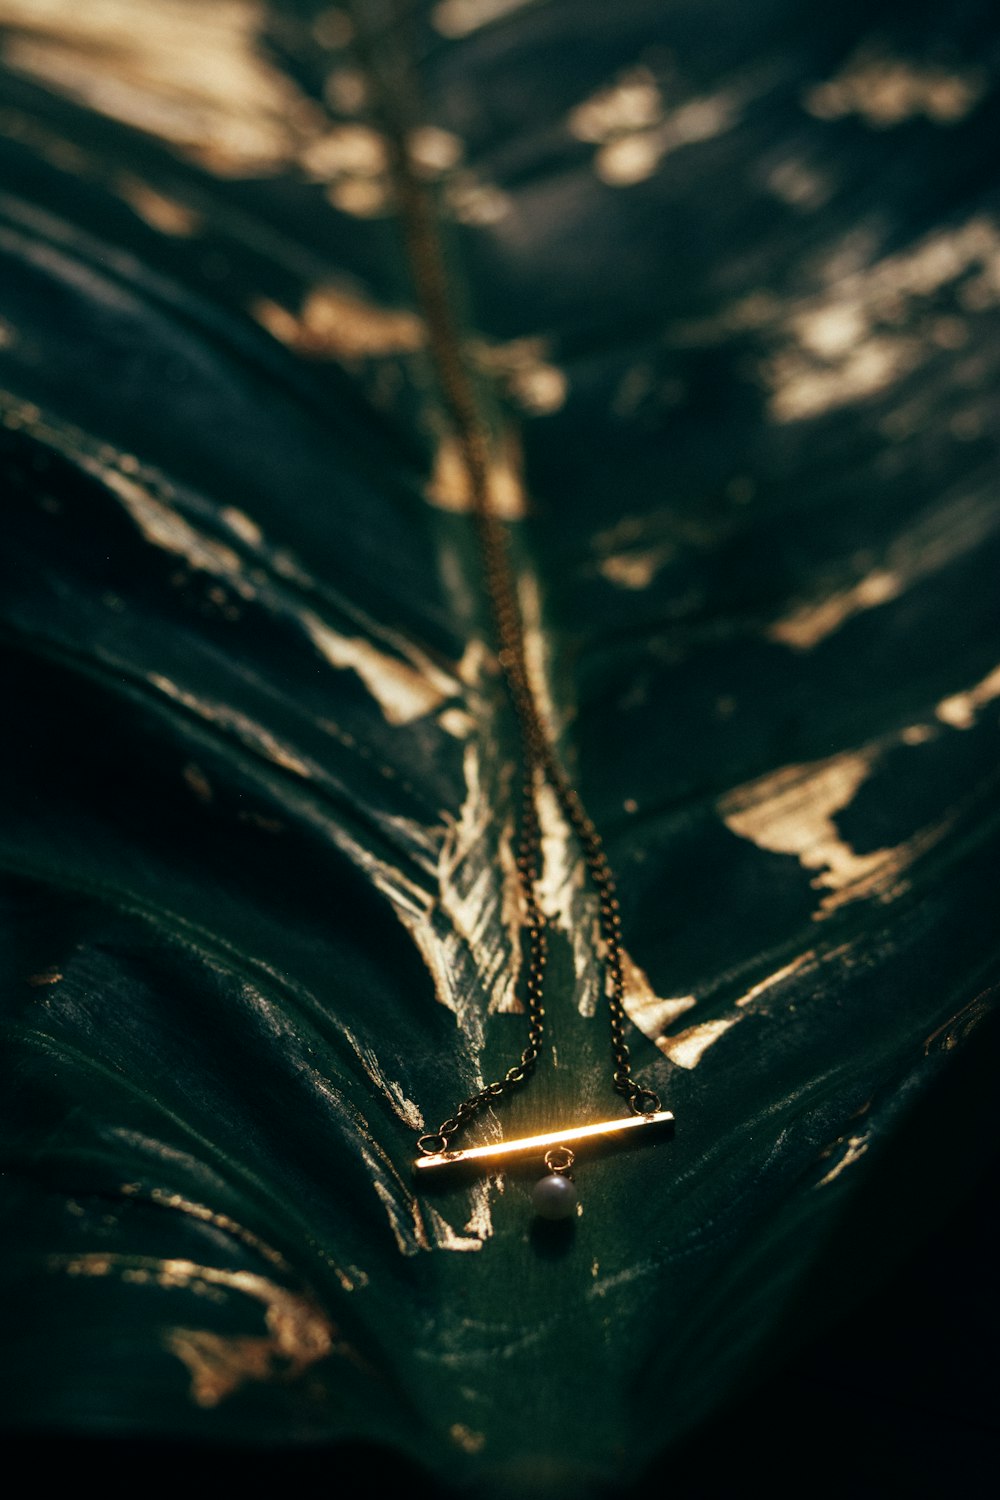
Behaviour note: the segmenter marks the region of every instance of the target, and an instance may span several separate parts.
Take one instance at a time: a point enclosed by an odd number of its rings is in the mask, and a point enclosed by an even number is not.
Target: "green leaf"
[[[358,1439],[404,1452],[440,1478],[566,1494],[631,1474],[717,1408],[779,1342],[815,1329],[866,1260],[888,1264],[917,1219],[933,1223],[943,1186],[927,1164],[920,1209],[879,1190],[878,1161],[897,1165],[932,1085],[995,1004],[997,256],[988,64],[997,30],[977,6],[842,8],[823,27],[801,6],[443,0],[422,7],[148,3],[44,8],[1,0],[0,456],[7,492],[2,604],[2,989],[8,1088],[3,1137],[6,1419],[23,1430],[296,1445]],[[566,1236],[532,1226],[529,1172],[416,1192],[414,1139],[516,1059],[524,1043],[513,822],[518,737],[497,665],[471,508],[473,443],[486,444],[492,504],[506,517],[538,698],[620,881],[635,1072],[677,1115],[676,1139],[580,1165],[581,1216]],[[530,1085],[466,1133],[484,1141],[616,1113],[594,895],[554,797],[542,794],[552,1050]],[[941,1119],[941,1152],[978,1156],[956,1117]]]

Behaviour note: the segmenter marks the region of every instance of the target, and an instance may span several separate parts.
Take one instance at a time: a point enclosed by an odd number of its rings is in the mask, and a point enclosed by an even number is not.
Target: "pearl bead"
[[[559,1220],[574,1214],[577,1202],[577,1193],[574,1184],[567,1177],[554,1173],[544,1177],[537,1182],[532,1193],[532,1202],[536,1213],[542,1218],[550,1220]]]

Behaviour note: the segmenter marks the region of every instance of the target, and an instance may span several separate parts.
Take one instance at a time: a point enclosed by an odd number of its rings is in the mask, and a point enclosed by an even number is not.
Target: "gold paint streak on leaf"
[[[650,586],[661,569],[674,555],[677,549],[671,544],[667,543],[644,550],[620,552],[603,558],[599,564],[599,570],[603,577],[618,587],[638,591]]]
[[[856,1135],[849,1138],[845,1152],[839,1161],[814,1185],[818,1188],[828,1184],[836,1179],[843,1171],[847,1167],[861,1158],[868,1149],[869,1143],[865,1137]]]
[[[327,197],[332,206],[343,212],[362,219],[375,218],[388,214],[392,206],[391,194],[388,182],[384,179],[343,177],[336,180],[327,188]]]
[[[820,120],[835,120],[856,114],[874,129],[887,129],[920,115],[939,125],[954,125],[967,116],[984,95],[987,79],[981,70],[957,70],[896,57],[868,46],[855,53],[836,76],[809,89],[803,97],[806,110]]]
[[[259,548],[263,541],[263,534],[261,528],[253,519],[237,508],[232,506],[225,506],[219,512],[219,519],[245,544],[253,548]]]
[[[452,132],[433,125],[424,125],[412,131],[407,140],[407,153],[411,167],[417,176],[433,179],[457,166],[464,153],[463,141]]]
[[[739,117],[740,101],[735,93],[725,92],[688,99],[668,110],[660,85],[648,67],[639,66],[620,74],[617,80],[574,108],[567,119],[567,129],[576,138],[598,146],[593,165],[598,178],[611,187],[631,186],[652,176],[666,155],[685,146],[709,139],[735,126]]]
[[[183,775],[184,781],[195,796],[201,803],[206,805],[212,802],[214,796],[211,784],[203,770],[196,764],[192,762],[184,766]]]
[[[992,496],[973,494],[938,506],[896,535],[880,562],[852,584],[821,593],[820,597],[796,602],[787,614],[767,627],[766,635],[798,650],[808,650],[840,628],[850,617],[893,601],[919,581],[938,572],[975,547],[997,530],[1000,519]]]
[[[565,373],[552,363],[548,356],[548,343],[542,336],[520,338],[503,344],[489,344],[482,340],[474,341],[469,350],[479,367],[499,380],[509,394],[527,414],[535,416],[545,415],[560,408],[566,401],[568,382]]]
[[[905,727],[900,733],[900,738],[903,743],[912,746],[922,744],[935,738],[939,732],[935,726],[924,724],[916,724]]]
[[[617,134],[644,130],[658,123],[663,117],[663,99],[654,75],[646,66],[640,66],[623,73],[614,84],[606,87],[573,109],[567,123],[570,134],[584,142],[602,144]]]
[[[431,12],[432,25],[440,34],[449,38],[463,37],[538,1],[536,0],[439,0]]]
[[[717,805],[729,830],[771,852],[796,856],[805,870],[815,871],[810,885],[826,892],[812,916],[820,920],[851,901],[872,897],[888,900],[907,888],[901,872],[943,836],[951,825],[951,818],[918,832],[898,846],[879,848],[859,856],[839,834],[833,821],[835,814],[847,806],[871,772],[879,750],[849,752],[815,763],[788,766],[726,794]]]
[[[742,1007],[747,1006],[762,995],[767,993],[795,974],[814,965],[818,959],[816,949],[809,949],[749,988],[745,993],[736,1000],[735,1005]],[[845,951],[838,948],[838,952]]]
[[[323,286],[310,291],[298,316],[268,299],[258,299],[251,307],[252,315],[278,339],[297,352],[312,358],[333,358],[347,362],[365,358],[381,358],[415,352],[426,342],[426,330],[422,319],[414,312],[404,309],[384,308],[361,296],[333,286]]]
[[[191,1382],[190,1394],[193,1401],[202,1408],[212,1408],[247,1383],[269,1381],[276,1373],[276,1351],[271,1338],[256,1336],[226,1336],[203,1330],[174,1329],[166,1337],[166,1346],[188,1369]]]
[[[200,718],[230,730],[245,744],[274,763],[304,778],[309,778],[313,775],[310,766],[277,740],[260,725],[227,705],[210,703],[188,692],[163,675],[153,673],[148,679],[150,685]]]
[[[278,171],[297,158],[304,144],[323,129],[324,115],[283,71],[271,66],[257,40],[266,15],[258,0],[143,0],[140,25],[133,0],[0,0],[0,22],[11,28],[3,46],[6,65],[114,119],[158,137],[221,176],[257,176]]]
[[[484,1241],[478,1234],[470,1235],[460,1233],[453,1229],[433,1205],[427,1204],[425,1208],[431,1236],[435,1248],[455,1252],[474,1252],[482,1250]]]
[[[709,1020],[689,1028],[675,1036],[657,1038],[657,1045],[675,1064],[686,1069],[693,1069],[701,1060],[707,1050],[742,1018],[737,1015]]]
[[[53,967],[28,976],[27,983],[33,987],[42,987],[54,985],[63,980],[63,974],[57,969]]]
[[[455,1423],[449,1428],[449,1435],[452,1442],[464,1452],[470,1454],[476,1454],[484,1448],[486,1440],[485,1435],[480,1432],[472,1430],[463,1424]]]
[[[770,413],[777,422],[789,422],[814,417],[881,393],[900,377],[937,355],[936,339],[900,330],[920,313],[928,300],[954,285],[957,298],[972,311],[980,311],[1000,301],[1000,230],[989,216],[978,215],[957,226],[934,231],[903,251],[874,260],[875,245],[862,239],[846,243],[821,271],[825,285],[817,295],[784,303],[754,294],[760,312],[752,324],[779,344],[761,363],[761,375],[770,392]],[[746,299],[730,307],[712,327],[693,331],[703,339],[726,337],[739,328]],[[952,319],[945,333],[953,348],[962,335],[961,319]]]
[[[820,872],[812,884],[837,889],[867,875],[885,858],[885,849],[859,857],[839,835],[832,820],[835,813],[846,807],[872,771],[873,756],[860,752],[845,754],[815,763],[788,766],[726,794],[718,807],[729,830],[772,852],[796,855],[806,869]]]
[[[387,1077],[379,1062],[377,1054],[372,1048],[361,1043],[348,1027],[342,1026],[343,1035],[353,1049],[365,1073],[381,1095],[390,1105],[397,1116],[413,1131],[420,1133],[425,1129],[424,1119],[417,1105],[407,1097],[399,1083]]]
[[[800,604],[791,613],[769,626],[766,632],[768,637],[799,650],[810,649],[838,629],[847,620],[858,613],[878,606],[897,598],[903,589],[903,580],[884,569],[877,568],[853,585],[818,601]]]
[[[980,710],[1000,696],[1000,665],[994,669],[973,688],[947,697],[938,703],[935,710],[937,718],[952,727],[965,730],[974,726]]]
[[[326,660],[335,668],[353,670],[378,703],[387,722],[395,726],[408,724],[433,712],[458,690],[458,682],[414,647],[408,647],[410,662],[392,656],[363,637],[347,637],[335,631],[310,612],[303,612],[299,618],[314,644]]]
[[[333,1351],[350,1354],[346,1346],[336,1341],[336,1329],[309,1294],[293,1292],[256,1273],[205,1266],[188,1260],[111,1254],[50,1257],[50,1267],[74,1276],[101,1277],[113,1275],[137,1285],[153,1285],[165,1289],[199,1291],[214,1288],[243,1295],[262,1305],[266,1336],[230,1337],[177,1328],[167,1335],[166,1347],[186,1364],[192,1376],[191,1398],[198,1404],[212,1407],[248,1381],[291,1379]]]
[[[189,237],[197,233],[201,225],[201,216],[187,205],[158,191],[139,179],[129,176],[123,176],[118,179],[118,191],[124,199],[147,224],[165,234],[177,237]]]
[[[454,434],[446,433],[440,437],[436,448],[432,473],[425,489],[426,498],[435,506],[443,510],[458,513],[471,513],[474,509],[474,497],[469,473],[460,444]],[[507,432],[501,440],[492,457],[488,472],[489,504],[493,513],[505,520],[522,520],[528,509],[521,476],[520,452],[512,433]]]
[[[447,708],[438,717],[438,723],[445,732],[457,739],[464,739],[469,737],[475,729],[475,722],[465,710],[457,708]]]
[[[627,951],[622,950],[623,971],[625,982],[624,1007],[630,1019],[650,1040],[659,1043],[665,1028],[696,1004],[696,996],[662,997],[655,992],[646,973]]]

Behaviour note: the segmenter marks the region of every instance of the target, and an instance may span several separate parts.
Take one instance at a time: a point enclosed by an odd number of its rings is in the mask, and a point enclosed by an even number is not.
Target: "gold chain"
[[[476,522],[499,650],[498,657],[518,723],[523,769],[517,872],[525,907],[529,957],[526,986],[529,1018],[528,1041],[517,1064],[508,1069],[503,1078],[490,1083],[462,1102],[435,1132],[420,1136],[417,1147],[427,1155],[445,1151],[452,1136],[480,1109],[524,1082],[536,1065],[545,1033],[543,994],[547,949],[545,921],[538,904],[536,890],[541,854],[541,837],[535,800],[539,773],[547,780],[582,846],[590,878],[599,897],[601,930],[605,948],[604,961],[610,985],[609,1003],[614,1088],[626,1098],[634,1115],[651,1114],[662,1108],[657,1094],[634,1080],[629,1048],[625,1040],[624,979],[620,913],[615,881],[600,836],[560,762],[540,713],[527,671],[523,626],[507,555],[506,538],[499,521],[477,495]]]
[[[503,1076],[464,1100],[436,1131],[419,1137],[418,1148],[427,1156],[446,1150],[451,1137],[480,1109],[525,1082],[539,1058],[545,1031],[543,993],[547,951],[546,927],[536,894],[541,862],[541,839],[536,800],[538,778],[546,779],[582,846],[589,875],[599,899],[605,970],[608,977],[614,1088],[625,1097],[633,1114],[646,1115],[661,1110],[658,1095],[633,1079],[629,1048],[625,1040],[624,975],[619,905],[615,882],[600,836],[559,760],[550,733],[542,720],[527,670],[523,627],[503,526],[493,512],[490,496],[488,435],[477,406],[473,381],[466,367],[451,300],[443,252],[427,188],[417,180],[408,160],[403,87],[382,90],[389,159],[431,354],[445,408],[454,427],[471,490],[477,532],[501,666],[518,726],[523,771],[517,868],[528,934],[527,997],[529,1039],[518,1060]]]

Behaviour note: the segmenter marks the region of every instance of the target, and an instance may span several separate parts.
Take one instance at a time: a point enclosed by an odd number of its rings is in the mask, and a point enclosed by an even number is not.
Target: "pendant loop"
[[[550,1173],[558,1175],[568,1175],[575,1160],[575,1154],[566,1147],[554,1147],[545,1153],[544,1162]]]
[[[426,1156],[438,1155],[447,1151],[448,1143],[448,1137],[441,1132],[422,1134],[416,1142],[419,1151]]]

